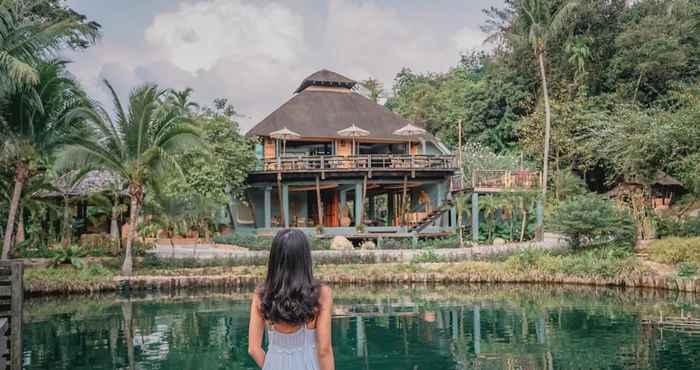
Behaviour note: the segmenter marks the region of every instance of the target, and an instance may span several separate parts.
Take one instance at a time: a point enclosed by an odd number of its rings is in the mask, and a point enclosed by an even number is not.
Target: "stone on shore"
[[[332,239],[330,249],[333,250],[353,250],[353,245],[351,241],[350,241],[346,238],[342,236],[336,236]]]

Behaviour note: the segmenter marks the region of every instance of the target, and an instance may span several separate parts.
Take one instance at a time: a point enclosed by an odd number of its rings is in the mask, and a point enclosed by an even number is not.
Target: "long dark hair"
[[[286,229],[277,233],[273,240],[270,253],[266,280],[258,289],[261,299],[261,309],[263,318],[267,321],[301,325],[307,323],[315,318],[319,304],[320,284],[317,280],[313,278],[311,254],[308,240],[305,234],[299,230],[291,229]]]

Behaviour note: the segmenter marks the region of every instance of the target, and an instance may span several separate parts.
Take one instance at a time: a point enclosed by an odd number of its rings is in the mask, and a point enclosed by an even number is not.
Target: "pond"
[[[417,370],[432,369],[565,369],[574,368],[597,369],[700,369],[700,326],[691,317],[700,318],[699,296],[649,290],[630,290],[568,286],[461,285],[457,286],[381,287],[334,287],[336,305],[333,332],[337,369]],[[256,369],[247,354],[247,329],[250,292],[246,289],[220,291],[175,292],[171,293],[58,298],[33,298],[26,302],[23,332],[24,370],[48,369]],[[662,317],[668,325],[655,324]]]

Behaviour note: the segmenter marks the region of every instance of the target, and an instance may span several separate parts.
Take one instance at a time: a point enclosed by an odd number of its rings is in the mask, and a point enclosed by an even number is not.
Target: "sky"
[[[144,83],[155,83],[164,88],[193,88],[196,102],[210,104],[216,98],[227,98],[240,114],[239,121],[245,132],[291,97],[293,91],[305,77],[323,67],[359,81],[371,77],[379,79],[389,92],[395,75],[405,66],[416,72],[442,72],[457,64],[461,54],[470,50],[487,48],[480,28],[485,19],[482,9],[492,6],[502,7],[503,0],[242,0],[67,0],[69,6],[101,24],[103,36],[96,45],[85,51],[69,52],[62,57],[72,61],[70,69],[90,94],[109,107],[109,98],[102,80],[108,79],[124,99],[134,87]]]

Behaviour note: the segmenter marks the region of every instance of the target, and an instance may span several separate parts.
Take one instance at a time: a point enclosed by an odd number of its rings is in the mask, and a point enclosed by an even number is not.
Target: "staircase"
[[[414,232],[416,233],[421,231],[432,224],[435,220],[442,216],[445,212],[449,211],[454,205],[452,200],[448,198],[443,205],[438,208],[433,210],[424,218],[409,228],[408,231],[413,233]]]

